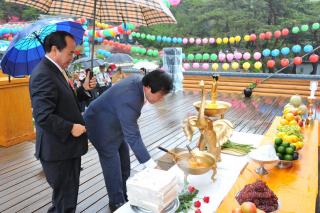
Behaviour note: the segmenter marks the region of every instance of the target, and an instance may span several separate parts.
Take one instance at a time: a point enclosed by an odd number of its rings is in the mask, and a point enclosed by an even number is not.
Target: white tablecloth
[[[211,179],[212,172],[211,169],[208,173],[201,175],[188,175],[188,182],[200,191],[197,197],[210,196],[210,202],[207,204],[202,201],[201,210],[204,213],[211,213],[216,211],[220,204],[223,199],[227,194],[236,181],[236,180],[243,169],[247,164],[249,160],[247,156],[242,156],[242,157],[224,154],[221,155],[222,160],[217,165],[217,173],[213,182]],[[234,132],[230,140],[237,143],[251,144],[257,147],[262,139],[263,135],[259,135],[246,133]],[[182,184],[184,175],[182,171],[175,165],[168,171],[175,173],[179,178]],[[129,204],[127,203],[117,210],[116,213],[134,213]],[[188,212],[193,213],[195,210],[191,210]]]

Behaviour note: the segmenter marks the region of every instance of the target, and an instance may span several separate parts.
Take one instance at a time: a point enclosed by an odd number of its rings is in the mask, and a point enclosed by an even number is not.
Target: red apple
[[[299,126],[302,127],[304,126],[304,123],[301,119],[298,123]]]
[[[257,209],[255,204],[251,202],[245,202],[241,204],[241,209],[242,213],[256,213],[257,211]]]
[[[241,209],[242,208],[238,207],[234,209],[233,208],[232,213],[242,213]]]

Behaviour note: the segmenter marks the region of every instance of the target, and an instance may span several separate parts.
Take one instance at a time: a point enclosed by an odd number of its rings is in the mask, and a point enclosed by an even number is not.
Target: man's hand
[[[83,84],[83,88],[87,91],[89,91],[95,88],[97,83],[96,78],[97,77],[92,77],[94,78],[90,79],[90,74],[88,73],[92,71],[89,71],[87,74],[87,75]]]
[[[73,124],[72,131],[71,129],[71,133],[74,137],[78,137],[81,136],[84,132],[85,134],[86,130],[85,126],[84,126],[80,124]]]

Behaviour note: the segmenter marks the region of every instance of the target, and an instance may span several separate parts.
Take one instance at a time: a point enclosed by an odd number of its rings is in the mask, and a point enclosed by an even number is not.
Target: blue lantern
[[[268,49],[264,49],[262,53],[264,57],[266,57],[270,56],[271,51]]]
[[[271,51],[271,55],[274,57],[277,57],[280,53],[281,52],[277,49],[275,49]]]
[[[301,46],[299,45],[295,45],[292,47],[292,51],[295,53],[297,53],[301,52]]]
[[[281,54],[284,55],[288,55],[290,53],[290,49],[287,47],[285,47],[281,49]]]
[[[158,42],[161,42],[162,38],[162,37],[158,35],[156,38],[157,43]]]
[[[304,52],[307,53],[311,52],[313,50],[313,46],[309,44],[307,45],[305,45],[304,48]]]

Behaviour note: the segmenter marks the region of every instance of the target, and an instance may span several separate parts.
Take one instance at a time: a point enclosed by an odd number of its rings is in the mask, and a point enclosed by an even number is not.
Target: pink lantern
[[[180,4],[181,0],[168,0],[171,5],[175,7]]]
[[[208,42],[208,38],[203,38],[202,41],[203,44],[207,44]]]
[[[203,65],[202,63],[202,69],[207,70],[209,69],[209,64],[208,63],[204,63]]]
[[[192,45],[195,41],[195,39],[193,38],[189,38],[189,41]]]
[[[184,62],[183,67],[185,70],[189,70],[190,68],[190,64],[189,63],[185,63]]]
[[[263,40],[266,38],[266,34],[264,33],[260,33],[259,36],[260,39]]]
[[[214,44],[215,43],[215,39],[213,38],[209,38],[209,42],[210,44]]]
[[[183,44],[187,44],[188,43],[188,39],[187,38],[183,38],[182,42]]]
[[[199,45],[201,44],[201,39],[199,38],[196,39],[196,44]]]
[[[255,60],[259,60],[261,57],[261,53],[259,52],[255,52],[253,56],[253,57]]]
[[[240,60],[242,57],[242,53],[238,52],[236,52],[235,51],[234,56],[236,60]]]
[[[228,53],[226,57],[229,62],[231,62],[233,60],[234,56],[232,53]]]
[[[289,30],[286,28],[284,28],[284,30],[283,28],[281,32],[283,36],[287,36],[289,34]]]
[[[251,58],[251,54],[249,52],[245,52],[243,55],[243,59],[248,60]]]
[[[257,37],[256,34],[251,34],[250,37],[250,41],[255,41]]]
[[[226,59],[226,55],[223,53],[219,53],[218,58],[219,58],[219,62],[220,60],[221,62],[225,60]]]
[[[201,68],[200,67],[199,63],[193,63],[192,66],[192,68],[197,69]]]
[[[281,37],[281,32],[282,31],[278,30],[274,32],[274,37],[277,39]]]
[[[268,31],[267,33],[266,31],[265,38],[266,39],[268,40],[272,38],[272,32]]]

